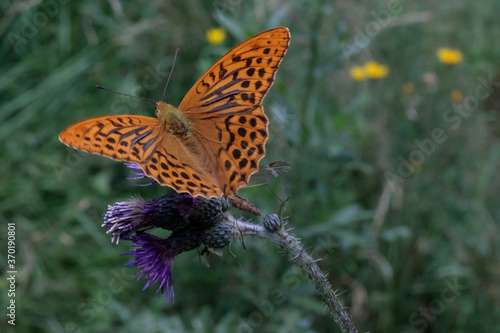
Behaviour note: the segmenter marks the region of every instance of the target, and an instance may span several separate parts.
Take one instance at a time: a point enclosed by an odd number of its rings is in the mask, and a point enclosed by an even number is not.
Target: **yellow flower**
[[[366,79],[366,72],[364,67],[360,66],[356,66],[351,68],[349,73],[352,79],[356,81],[362,81]]]
[[[458,89],[453,89],[450,94],[450,98],[454,103],[458,103],[462,102],[462,101],[464,97],[462,90]]]
[[[212,28],[208,30],[207,29],[206,36],[207,40],[210,44],[215,45],[220,45],[225,39],[227,34],[225,29],[220,27],[218,28]]]
[[[355,66],[351,68],[349,73],[352,79],[356,81],[363,81],[367,79],[379,79],[383,78],[387,76],[389,71],[388,67],[386,65],[382,65],[374,61],[370,61],[361,66]]]
[[[412,94],[414,91],[414,85],[411,83],[408,82],[404,83],[402,87],[403,93],[403,94],[408,95]]]
[[[422,164],[419,162],[411,161],[410,164],[410,171],[415,174],[420,173],[422,169]]]
[[[462,62],[463,58],[462,54],[459,50],[450,48],[439,48],[436,54],[439,61],[447,65],[455,65],[461,62]]]
[[[373,79],[379,79],[383,78],[387,76],[389,71],[388,67],[385,65],[380,64],[375,61],[368,61],[364,66],[365,71],[368,78]]]

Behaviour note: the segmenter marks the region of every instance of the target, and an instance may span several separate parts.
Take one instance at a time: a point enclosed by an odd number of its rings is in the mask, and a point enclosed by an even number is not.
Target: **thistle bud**
[[[231,243],[234,238],[233,228],[227,223],[221,222],[213,225],[209,227],[203,232],[202,236],[203,244],[211,248],[222,248],[227,246]]]
[[[281,222],[279,216],[276,214],[269,214],[265,216],[263,220],[263,224],[266,229],[271,232],[275,232],[279,230],[281,227]]]

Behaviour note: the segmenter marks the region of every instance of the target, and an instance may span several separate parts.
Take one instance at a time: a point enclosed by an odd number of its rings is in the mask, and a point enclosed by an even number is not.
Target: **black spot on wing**
[[[219,68],[220,69],[219,74],[219,79],[221,79],[226,75],[227,71],[228,70],[223,67],[223,63],[221,61]]]

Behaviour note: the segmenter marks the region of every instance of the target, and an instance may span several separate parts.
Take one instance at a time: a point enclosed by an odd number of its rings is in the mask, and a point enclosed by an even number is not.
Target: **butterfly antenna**
[[[165,97],[167,88],[173,71],[175,64],[177,56],[179,49],[178,47],[175,52],[173,62],[172,67],[170,72],[165,86],[162,100],[165,101]]]
[[[130,95],[122,93],[106,88],[99,85],[96,85],[96,88],[104,90],[120,95],[134,98],[150,102],[154,104],[156,104],[156,102],[152,100],[146,98]]]

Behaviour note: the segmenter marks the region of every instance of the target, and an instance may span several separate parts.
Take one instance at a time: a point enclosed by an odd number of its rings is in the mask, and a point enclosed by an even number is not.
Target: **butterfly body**
[[[256,214],[257,208],[247,208],[251,203],[237,196],[236,191],[247,184],[252,174],[258,171],[258,164],[265,155],[265,144],[268,138],[268,119],[261,104],[274,81],[276,73],[289,45],[290,35],[287,28],[281,27],[263,32],[241,43],[225,54],[206,71],[188,92],[177,108],[162,101],[157,102],[156,113],[157,118],[134,115],[106,116],[92,118],[73,124],[59,134],[60,141],[73,148],[109,157],[115,160],[135,163],[141,167],[146,175],[156,180],[159,184],[169,186],[179,192],[207,198],[224,196],[234,198],[233,204]]]
[[[171,105],[161,101],[160,100],[157,104],[156,114],[159,122],[164,124],[166,132],[170,133],[180,139],[185,146],[190,148],[194,148],[194,143],[192,134],[190,130],[191,126],[189,120],[185,117],[183,112],[177,108]]]

